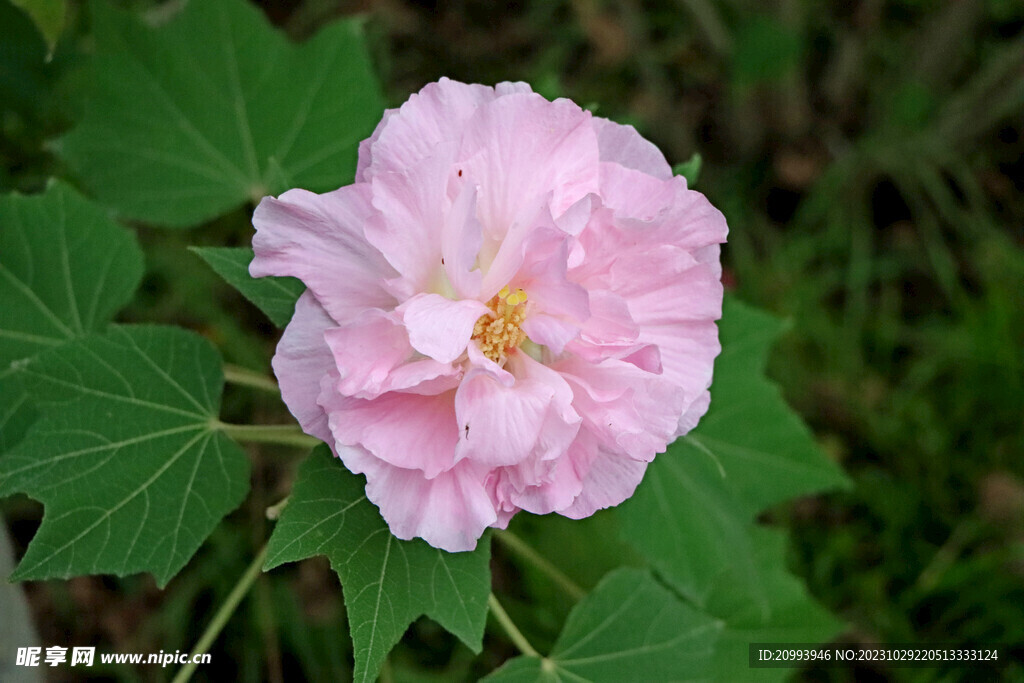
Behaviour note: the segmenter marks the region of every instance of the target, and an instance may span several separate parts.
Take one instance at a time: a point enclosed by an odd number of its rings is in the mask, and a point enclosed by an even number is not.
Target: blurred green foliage
[[[397,0],[271,0],[262,9],[298,40],[313,35],[329,18],[363,11],[391,106],[442,75],[466,81],[528,80],[543,95],[599,103],[596,114],[635,124],[675,165],[699,152],[705,160],[698,185],[731,221],[726,278],[742,298],[790,318],[790,331],[772,355],[769,371],[833,455],[856,479],[854,491],[785,504],[765,517],[792,530],[791,564],[816,597],[848,623],[845,642],[1018,644],[1024,628],[1024,128],[1024,5],[1016,0],[861,0],[841,4],[798,0],[578,0],[505,3],[500,14],[492,3]],[[187,648],[229,590],[266,531],[263,511],[287,491],[290,465],[255,452],[252,500],[228,519],[252,537],[220,529],[162,595],[149,577],[76,579],[30,590],[43,642],[58,642],[71,632],[79,642],[105,642],[116,652]],[[352,674],[340,592],[325,562],[312,561],[263,578],[212,652],[237,680],[344,679]],[[72,2],[65,34],[47,63],[45,42],[21,11],[0,0],[0,189],[39,190],[56,165],[46,146],[73,119],[79,52],[89,52],[87,20]],[[216,339],[229,361],[264,370],[275,333],[268,321],[195,259],[180,259],[184,244],[244,245],[249,237],[242,209],[190,235],[142,230],[148,261],[142,294],[126,315],[130,320],[178,322]],[[511,653],[486,640],[483,662],[434,624],[420,619],[389,659],[392,680],[475,680]],[[571,606],[532,588],[508,609],[539,646],[550,645]],[[805,680],[973,680],[967,670],[826,670],[801,672]],[[280,421],[275,399],[228,390],[224,415]],[[557,561],[579,585],[594,586],[602,567],[621,563],[621,550],[610,544],[607,555]],[[4,504],[19,550],[33,533],[39,507],[21,497]],[[523,519],[515,530],[537,548],[566,549],[564,529]],[[496,546],[495,586],[514,586],[520,580],[507,554]],[[1006,649],[1005,680],[1024,680],[1024,649]],[[111,677],[161,677],[159,672],[119,668]],[[262,349],[243,339],[254,326],[267,332]],[[586,522],[596,534],[614,538],[600,516]],[[153,8],[155,1],[119,3]],[[527,587],[547,580],[526,576]]]

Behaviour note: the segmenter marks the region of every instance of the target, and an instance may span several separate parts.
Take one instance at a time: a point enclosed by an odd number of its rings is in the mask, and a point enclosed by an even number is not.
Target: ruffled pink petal
[[[341,449],[339,453],[348,469],[367,476],[367,498],[379,508],[393,535],[405,541],[420,537],[432,546],[451,552],[469,551],[474,549],[484,530],[499,520],[483,483],[487,472],[469,462],[461,463],[429,480],[421,471],[392,466],[359,449]]]
[[[451,180],[455,187],[456,197],[445,221],[442,236],[442,266],[457,299],[480,299],[483,276],[477,264],[478,258],[482,243],[482,228],[476,217],[476,187],[470,183],[464,183],[457,175]]]
[[[451,391],[457,388],[460,382],[463,371],[458,365],[444,364],[428,358],[422,358],[404,364],[397,367],[383,387],[383,392],[397,392],[430,396]]]
[[[343,397],[336,391],[337,376],[323,378],[318,402],[327,413],[330,430],[338,446],[360,446],[377,458],[396,467],[419,470],[423,477],[430,479],[454,467],[458,436],[453,405],[454,391],[433,395],[424,395],[400,392],[390,392],[371,400]]]
[[[489,494],[502,521],[502,511],[507,511],[507,517],[522,509],[535,514],[545,514],[569,508],[582,492],[584,478],[598,452],[596,440],[585,430],[581,430],[563,456],[555,460],[543,461],[531,460],[515,466],[494,469],[489,476],[487,484]]]
[[[325,330],[336,325],[311,292],[307,291],[301,295],[296,303],[295,312],[278,345],[272,363],[284,402],[299,422],[305,432],[328,443],[333,441],[324,410],[317,403],[321,379],[334,370],[334,359],[324,339]]]
[[[708,411],[710,404],[710,392],[706,390],[691,403],[680,418],[677,430],[675,437],[677,438],[687,433],[697,426],[698,422]]]
[[[537,195],[524,202],[510,225],[501,226],[502,232],[488,231],[485,227],[479,254],[479,263],[484,273],[481,289],[481,298],[487,300],[511,282],[522,266],[532,243],[541,239],[541,235],[559,235],[549,208],[551,193],[541,195]]]
[[[609,279],[616,293],[627,301],[631,317],[641,326],[666,324],[687,320],[718,320],[721,316],[723,285],[710,264],[699,264],[688,251],[671,245],[660,245],[644,253],[634,252],[623,255],[610,268]]]
[[[583,485],[581,493],[569,507],[559,510],[559,514],[574,519],[581,519],[589,516],[598,510],[618,505],[633,495],[646,470],[647,463],[634,460],[617,453],[599,450],[583,478]]]
[[[470,343],[467,347],[467,358],[470,368],[480,370],[485,372],[497,381],[505,386],[510,387],[515,383],[515,378],[510,372],[487,357],[482,353],[476,343]]]
[[[506,81],[495,85],[495,94],[500,97],[515,94],[524,94],[533,92],[531,86],[527,83],[519,81],[520,82],[510,82]]]
[[[327,330],[324,334],[324,338],[333,355],[340,378],[336,386],[341,395],[372,399],[381,393],[381,388],[387,380],[389,374],[397,365],[406,360],[413,351],[403,326],[394,320],[392,315],[378,309],[370,309],[353,322],[347,325]]]
[[[385,110],[380,121],[373,132],[370,137],[360,142],[358,149],[358,154],[357,167],[355,177],[355,182],[360,183],[368,181],[367,170],[372,164],[373,156],[373,146],[379,138],[381,134],[386,127],[391,117],[398,113],[398,108]]]
[[[611,210],[599,205],[591,215],[586,228],[573,242],[567,262],[569,279],[582,285],[589,291],[605,289],[610,290],[611,284],[608,280],[608,274],[611,264],[624,253],[632,250],[643,249],[646,245],[640,240],[615,224],[615,217]]]
[[[502,283],[523,288],[529,297],[529,314],[522,327],[533,342],[552,348],[556,353],[561,353],[567,343],[578,336],[581,323],[590,316],[587,291],[583,287],[567,278],[568,236],[551,226],[549,213],[545,206],[540,213],[548,222],[531,230],[514,250],[509,247],[511,240],[506,241],[484,280],[483,291],[488,294]]]
[[[590,317],[588,292],[582,286],[567,279],[568,238],[557,231],[542,227],[534,230],[524,242],[522,262],[511,283],[526,290],[530,302],[541,312],[581,324]]]
[[[509,492],[510,501],[520,508],[533,514],[544,515],[563,509],[571,505],[582,492],[583,482],[576,472],[572,462],[567,456],[557,460],[550,474],[541,483],[525,487],[521,490],[514,490]]]
[[[498,96],[493,88],[475,84],[466,84],[443,78],[438,82],[429,84],[413,95],[397,110],[393,110],[387,120],[381,124],[374,140],[367,146],[371,158],[362,169],[364,178],[370,178],[381,172],[402,172],[431,155],[439,144],[459,139],[468,120],[480,106],[493,100]]]
[[[570,352],[594,364],[608,358],[618,358],[632,356],[644,347],[636,342],[640,330],[630,314],[628,304],[619,294],[606,290],[592,290],[588,293],[590,314],[582,326],[579,337],[570,344]],[[653,357],[650,352],[642,358],[646,361],[655,360],[654,367],[658,367],[657,351],[653,348]]]
[[[614,162],[622,166],[649,174],[657,178],[666,180],[672,177],[672,171],[664,156],[656,146],[642,137],[632,126],[619,124],[604,118],[593,117],[592,124],[597,134],[601,162]]]
[[[336,387],[341,395],[365,399],[375,398],[388,391],[402,391],[419,387],[418,393],[440,393],[457,385],[460,370],[448,364],[429,359],[409,360],[414,353],[405,328],[395,314],[374,309],[370,309],[351,324],[326,330],[325,339],[333,355],[340,378]]]
[[[718,275],[721,276],[721,264],[720,257],[721,245],[717,243],[694,249],[692,251],[693,256],[698,263],[706,264],[713,267]]]
[[[700,192],[687,189],[684,178],[677,176],[665,181],[657,180],[646,174],[614,164],[601,163],[600,169],[602,203],[613,211],[620,226],[645,235],[641,243],[651,245],[661,242],[692,250],[726,242],[728,230],[725,218]]]
[[[727,228],[724,218],[699,193],[686,190],[680,179],[661,181],[644,174],[612,164],[602,164],[602,185],[609,189],[602,197],[603,206],[595,211],[587,227],[580,235],[570,278],[590,289],[608,289],[629,299],[623,288],[636,288],[629,275],[636,273],[643,275],[641,286],[658,282],[664,267],[670,268],[670,273],[678,274],[689,265],[702,264],[713,279],[719,279],[721,270],[718,261],[719,243],[725,240]],[[695,292],[680,299],[689,305],[715,302],[722,297]],[[675,256],[668,255],[665,250],[674,251]]]
[[[567,322],[559,318],[541,313],[536,313],[530,315],[522,324],[522,329],[534,343],[548,347],[556,355],[561,354],[567,345],[579,336],[580,328],[579,324]]]
[[[557,363],[555,368],[572,387],[574,394],[573,404],[583,418],[583,427],[592,433],[602,447],[610,452],[621,453],[635,460],[649,461],[665,450],[668,444],[675,436],[685,397],[684,392],[663,377],[646,372],[625,362],[610,360],[597,365],[570,357]]]
[[[652,344],[640,344],[637,349],[625,354],[613,356],[616,360],[621,360],[647,372],[661,375],[663,372],[660,349],[656,346]]]
[[[249,268],[251,276],[293,276],[302,280],[335,321],[344,321],[368,308],[392,308],[397,301],[383,288],[384,279],[395,276],[394,270],[366,240],[362,229],[373,214],[368,185],[352,185],[321,195],[297,189],[288,191],[277,198],[265,197],[254,212],[253,223],[257,231],[253,241],[255,256]]]
[[[373,206],[377,211],[365,225],[366,238],[387,260],[402,278],[405,290],[411,293],[426,291],[437,272],[441,270],[441,233],[449,203],[446,196],[447,176],[452,160],[440,154],[429,157],[404,173],[378,173],[370,182]]]
[[[481,105],[466,123],[462,131],[460,156],[465,171],[480,188],[478,214],[486,232],[496,236],[503,234],[513,223],[523,205],[532,204],[536,197],[551,194],[550,211],[556,218],[581,198],[598,189],[598,155],[597,136],[591,125],[591,115],[568,100],[549,102],[542,97],[532,94],[511,94]]]
[[[453,301],[437,294],[418,294],[397,308],[408,331],[410,343],[417,351],[442,363],[451,363],[465,351],[470,340],[475,323],[481,316],[489,313],[490,309],[480,301],[472,300]]]
[[[586,226],[594,210],[600,204],[599,199],[596,195],[588,194],[571,205],[555,222],[558,229],[572,236],[578,235]]]
[[[564,452],[577,433],[581,419],[573,405],[573,391],[561,375],[550,367],[537,361],[524,352],[511,354],[506,366],[515,377],[517,383],[523,381],[540,383],[554,391],[547,415],[536,445],[534,454],[537,460],[546,460],[557,457]]]
[[[459,431],[457,460],[469,459],[476,463],[490,467],[517,464],[531,455],[540,433],[553,391],[537,383],[518,381],[511,387],[506,387],[481,370],[471,370],[464,378],[456,394],[455,405]]]
[[[714,360],[721,350],[718,338],[718,330],[714,321],[689,321],[666,325],[642,327],[640,341],[656,345],[659,349],[662,362],[662,376],[685,391],[684,411],[701,398],[711,384]],[[685,433],[686,415],[680,418],[679,434]]]
[[[568,454],[555,460],[539,462],[545,468],[542,474],[537,473],[531,463],[497,469],[491,494],[497,509],[513,511],[521,509],[534,514],[547,514],[570,506],[581,492],[583,483],[575,468],[572,458]]]
[[[668,179],[653,177],[649,174],[615,163],[600,163],[600,176],[602,205],[609,208],[618,216],[637,221],[653,221],[673,207],[678,198],[686,196],[685,178],[679,177]]]
[[[558,457],[571,442],[578,428],[578,416],[571,423],[565,419],[571,394],[561,392],[563,406],[553,405],[561,387],[550,385],[543,380],[517,376],[513,386],[504,385],[482,370],[474,369],[465,376],[456,394],[455,409],[459,430],[459,441],[456,453],[457,460],[467,459],[489,467],[516,465],[528,459],[547,460]]]

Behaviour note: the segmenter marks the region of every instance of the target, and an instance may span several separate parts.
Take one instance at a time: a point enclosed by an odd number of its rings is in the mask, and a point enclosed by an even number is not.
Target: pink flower
[[[295,276],[308,285],[272,361],[285,401],[306,432],[327,442],[349,470],[367,476],[367,494],[399,539],[418,537],[449,552],[472,549],[487,526],[504,528],[518,510],[580,518],[629,498],[652,458],[693,427],[707,410],[722,298],[719,246],[728,233],[723,215],[671,171],[662,154],[632,128],[593,116],[566,99],[549,102],[522,83],[502,83],[493,88],[441,79],[386,114],[371,137],[360,145],[356,183],[322,195],[296,189],[262,201],[255,212],[253,276]]]

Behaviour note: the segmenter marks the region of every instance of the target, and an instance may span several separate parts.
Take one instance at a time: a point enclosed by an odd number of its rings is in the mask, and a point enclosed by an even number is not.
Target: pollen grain
[[[525,319],[527,296],[522,289],[511,290],[506,286],[486,304],[491,308],[492,313],[481,316],[475,323],[472,338],[486,357],[499,364],[503,364],[509,353],[518,347],[528,338],[520,327]]]

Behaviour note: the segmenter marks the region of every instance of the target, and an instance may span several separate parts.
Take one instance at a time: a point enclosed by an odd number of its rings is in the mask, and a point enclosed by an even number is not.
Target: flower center
[[[476,341],[483,354],[494,362],[501,364],[509,352],[519,347],[527,338],[521,327],[524,320],[527,296],[523,290],[518,288],[512,293],[507,286],[487,303],[493,312],[482,316],[475,323],[472,339]]]

